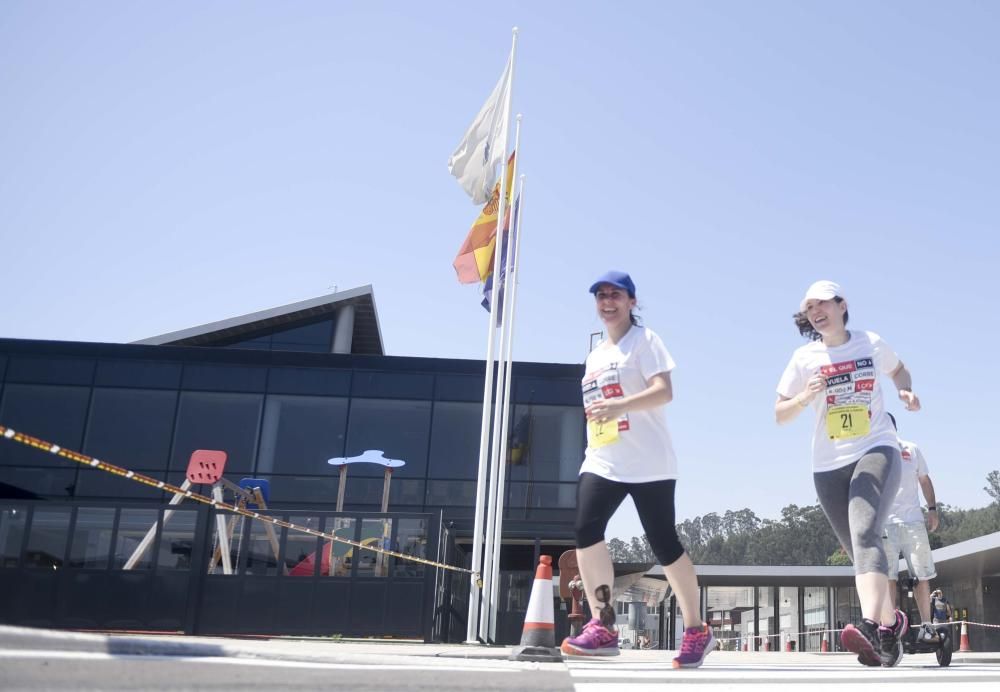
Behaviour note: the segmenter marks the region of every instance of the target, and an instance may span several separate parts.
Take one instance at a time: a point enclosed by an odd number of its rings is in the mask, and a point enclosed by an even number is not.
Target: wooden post
[[[132,570],[152,544],[159,522],[157,519],[124,565],[122,570]],[[185,495],[176,492],[169,502],[171,506],[179,504],[184,499]],[[164,527],[169,519],[173,516],[176,510],[168,510],[164,512],[163,521]],[[190,479],[185,479],[180,489],[185,491],[189,489],[191,485]]]
[[[347,469],[348,468],[346,464],[340,466],[339,473],[339,479],[337,500],[336,509],[337,512],[342,512],[345,492],[346,487]]]

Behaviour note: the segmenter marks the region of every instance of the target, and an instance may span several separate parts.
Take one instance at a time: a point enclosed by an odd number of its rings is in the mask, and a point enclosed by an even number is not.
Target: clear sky
[[[848,296],[852,326],[878,331],[910,368],[925,410],[898,415],[902,434],[923,446],[940,500],[963,508],[987,505],[985,475],[1000,466],[990,432],[1000,408],[986,372],[1000,333],[995,310],[1000,216],[999,3],[984,1],[924,2],[506,2],[480,6],[464,2],[59,2],[7,0],[0,4],[0,336],[124,342],[372,283],[389,355],[483,358],[487,323],[476,288],[457,284],[450,264],[477,211],[447,172],[446,161],[503,70],[513,26],[521,27],[513,102],[524,117],[520,170],[527,175],[515,355],[518,360],[581,363],[598,322],[587,286],[611,266],[632,272],[647,325],[659,332],[678,363],[669,417],[681,466],[678,518],[747,507],[764,517],[778,517],[781,506],[816,502],[810,472],[808,415],[782,429],[773,422],[774,385],[800,339],[790,319],[806,286],[820,277],[840,281]],[[631,508],[615,517],[609,534],[628,537],[642,532]]]

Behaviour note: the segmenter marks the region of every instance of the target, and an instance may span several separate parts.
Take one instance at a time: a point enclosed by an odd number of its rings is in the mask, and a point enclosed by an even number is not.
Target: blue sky
[[[985,475],[999,466],[990,431],[1000,409],[984,371],[1000,334],[993,304],[1000,218],[1000,100],[998,96],[1000,4],[988,2],[799,2],[499,3],[486,11],[461,2],[7,2],[0,4],[0,336],[124,342],[369,283],[373,285],[389,354],[482,359],[487,322],[475,288],[457,284],[450,263],[477,211],[447,172],[445,162],[498,78],[509,50],[511,26],[521,27],[513,101],[524,117],[520,170],[527,175],[515,358],[521,360],[580,363],[599,324],[586,287],[611,266],[632,272],[647,325],[660,333],[678,363],[669,417],[681,466],[679,518],[746,507],[775,518],[783,505],[814,503],[809,456],[810,420],[779,428],[773,422],[774,387],[792,351],[802,343],[790,318],[809,282],[830,277],[846,287],[852,326],[878,331],[910,368],[925,409],[899,415],[902,434],[923,446],[941,501],[964,508],[986,505]],[[630,508],[615,517],[610,536],[642,533]]]

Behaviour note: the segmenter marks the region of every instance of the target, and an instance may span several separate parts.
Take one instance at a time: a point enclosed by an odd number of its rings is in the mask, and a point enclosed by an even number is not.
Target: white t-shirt
[[[665,417],[665,405],[625,414],[617,421],[617,440],[595,448],[588,426],[588,445],[580,473],[590,472],[613,481],[639,483],[677,478],[677,462]],[[587,357],[585,375],[582,381],[584,407],[597,400],[633,395],[648,388],[650,378],[661,373],[668,373],[674,369],[675,363],[658,335],[643,327],[633,326],[617,344],[605,339]]]
[[[832,470],[857,462],[868,450],[878,446],[897,446],[897,436],[884,408],[878,372],[889,374],[899,366],[900,360],[893,350],[874,332],[850,330],[848,342],[831,348],[817,340],[798,348],[793,354],[777,386],[778,395],[791,399],[803,391],[809,378],[821,371],[827,378],[826,395],[818,394],[810,404],[817,414],[812,444],[814,473]]]
[[[924,456],[918,447],[913,443],[899,439],[898,443],[901,450],[902,464],[902,471],[898,490],[886,521],[890,523],[900,524],[924,521],[919,494],[919,477],[928,475],[928,470]]]

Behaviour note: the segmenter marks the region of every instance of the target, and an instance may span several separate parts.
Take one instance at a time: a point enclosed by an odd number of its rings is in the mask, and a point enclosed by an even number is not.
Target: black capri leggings
[[[577,490],[577,508],[575,526],[577,548],[586,548],[603,541],[608,522],[626,496],[631,494],[647,538],[654,553],[662,566],[669,566],[683,555],[684,551],[676,531],[674,503],[676,480],[672,479],[642,483],[628,483],[613,481],[591,473],[582,473],[579,478]]]

